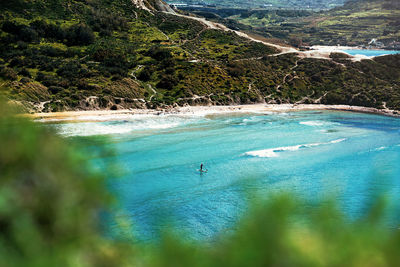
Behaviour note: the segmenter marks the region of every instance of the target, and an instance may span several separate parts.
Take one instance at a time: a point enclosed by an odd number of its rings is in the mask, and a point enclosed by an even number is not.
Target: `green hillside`
[[[151,12],[136,8],[130,0],[64,0],[37,1],[20,0],[1,4],[0,45],[0,91],[10,99],[16,100],[32,111],[84,110],[89,109],[152,108],[178,104],[203,105],[208,104],[223,105],[261,102],[276,103],[317,103],[361,105],[382,108],[385,102],[387,107],[400,109],[400,56],[389,56],[356,62],[341,58],[332,60],[310,59],[300,59],[292,54],[271,56],[279,51],[274,48],[240,37],[234,33],[210,29],[198,21],[156,11],[163,7],[163,3],[157,1],[145,2]]]
[[[222,0],[218,1],[214,0],[201,1],[195,0],[170,0],[166,2],[173,4],[176,3],[180,4],[184,3],[188,5],[199,5],[210,6],[236,8],[248,8],[252,9],[257,8],[292,8],[325,9],[332,8],[343,4],[345,0],[252,0],[248,1],[236,0]]]

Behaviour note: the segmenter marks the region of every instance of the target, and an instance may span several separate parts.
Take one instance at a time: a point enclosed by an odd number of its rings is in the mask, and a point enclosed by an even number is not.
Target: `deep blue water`
[[[239,217],[246,213],[247,207],[246,200],[251,199],[253,194],[266,195],[271,192],[289,191],[312,202],[334,196],[350,219],[360,218],[368,207],[370,197],[384,191],[398,204],[400,198],[400,119],[374,115],[343,112],[311,111],[293,113],[232,115],[201,117],[173,116],[127,117],[116,121],[83,123],[66,123],[53,125],[64,135],[86,135],[111,133],[109,142],[103,146],[116,150],[115,158],[125,173],[122,178],[112,180],[109,185],[120,201],[120,207],[113,215],[127,220],[133,224],[132,232],[140,240],[148,241],[157,238],[159,230],[171,224],[188,234],[191,239],[212,240],[216,235],[233,229]],[[107,225],[111,232],[119,232],[119,226],[110,220]],[[209,172],[201,174],[197,171],[202,162]],[[390,221],[394,226],[398,221],[396,215],[392,214]],[[99,158],[98,162],[110,160]]]
[[[340,50],[348,54],[353,55],[364,55],[370,57],[380,56],[385,55],[396,54],[400,54],[400,50],[380,50],[362,49],[351,49],[347,50]]]

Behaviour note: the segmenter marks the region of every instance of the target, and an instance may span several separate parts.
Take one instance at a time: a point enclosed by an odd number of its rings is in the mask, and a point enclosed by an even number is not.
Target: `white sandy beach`
[[[179,107],[168,109],[137,109],[115,110],[102,110],[80,111],[73,111],[46,113],[41,113],[27,114],[26,116],[36,120],[39,120],[44,122],[49,121],[106,121],[127,118],[134,115],[152,115],[156,116],[161,115],[201,116],[235,113],[262,113],[285,112],[292,112],[308,110],[331,110],[346,111],[368,113],[399,117],[400,113],[394,110],[344,105],[301,104],[252,104],[248,105],[222,106],[191,106]]]

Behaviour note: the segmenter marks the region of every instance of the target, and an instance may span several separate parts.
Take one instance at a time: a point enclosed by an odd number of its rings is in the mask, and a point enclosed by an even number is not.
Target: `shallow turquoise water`
[[[116,159],[125,171],[124,177],[110,181],[110,190],[116,193],[120,201],[120,210],[115,212],[134,223],[133,232],[138,239],[146,241],[157,239],[160,230],[173,223],[177,228],[188,233],[191,239],[211,240],[220,233],[234,229],[235,223],[247,210],[246,201],[253,195],[248,192],[265,195],[270,192],[285,191],[293,192],[313,203],[327,196],[335,196],[344,212],[352,219],[360,217],[368,207],[368,201],[371,196],[384,191],[398,204],[400,189],[400,119],[374,115],[342,112],[313,111],[291,113],[203,117],[173,116],[127,117],[117,121],[86,123],[66,123],[54,125],[62,135],[86,135],[110,133],[111,141],[103,146],[114,148],[117,153]],[[111,232],[120,230],[116,225],[105,217],[105,221]],[[389,224],[394,227],[398,221],[396,214],[390,214]],[[202,162],[209,172],[201,175],[197,170]],[[99,158],[97,162],[108,160]]]
[[[348,50],[341,50],[344,52],[351,55],[364,55],[370,57],[380,56],[385,55],[396,54],[400,54],[400,50],[380,50],[362,49],[350,49]]]

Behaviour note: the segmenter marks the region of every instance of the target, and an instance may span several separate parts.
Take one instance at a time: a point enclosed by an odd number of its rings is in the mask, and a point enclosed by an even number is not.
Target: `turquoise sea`
[[[340,50],[348,54],[353,55],[362,55],[370,57],[373,57],[387,55],[396,54],[400,54],[400,50],[381,50],[363,49],[351,49],[347,50]]]
[[[104,223],[111,233],[118,232],[120,228],[110,217],[124,218],[132,223],[132,231],[138,240],[150,241],[158,238],[159,232],[172,225],[192,238],[199,240],[212,240],[220,234],[234,230],[236,221],[247,212],[247,203],[254,195],[265,196],[272,192],[292,192],[305,199],[309,206],[328,196],[337,199],[343,212],[351,219],[358,219],[368,209],[370,197],[385,192],[394,204],[400,201],[400,119],[375,115],[345,112],[325,111],[309,111],[304,112],[261,114],[236,114],[217,116],[182,116],[174,115],[146,116],[127,116],[111,121],[50,124],[63,136],[87,135],[109,135],[109,141],[97,149],[112,148],[116,153],[113,158],[124,171],[123,177],[110,180],[109,189],[115,193],[120,203],[114,214],[104,217]],[[388,227],[397,227],[400,218],[393,212],[387,215]],[[111,159],[101,157],[93,160],[98,166]],[[198,170],[201,162],[209,172],[201,174]]]

